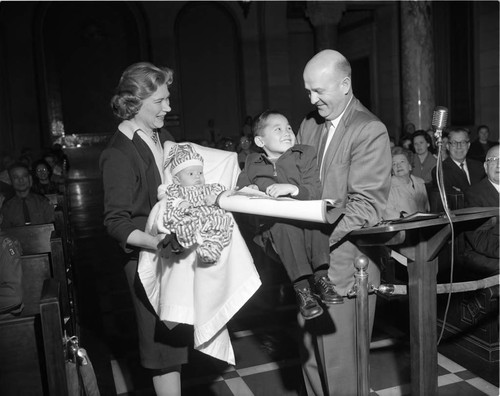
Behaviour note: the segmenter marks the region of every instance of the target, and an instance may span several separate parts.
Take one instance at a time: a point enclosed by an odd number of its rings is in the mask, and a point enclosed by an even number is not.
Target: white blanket
[[[138,267],[139,275],[151,303],[160,318],[171,328],[180,322],[194,325],[194,345],[196,349],[230,364],[235,364],[235,358],[226,325],[233,315],[244,305],[260,286],[261,282],[248,249],[238,228],[235,224],[230,245],[223,250],[220,260],[215,265],[206,265],[198,261],[194,248],[188,250],[168,260],[161,257],[158,251],[141,250]],[[203,156],[206,182],[223,184],[229,189],[234,189],[239,172],[236,154],[192,144],[196,151]],[[155,236],[158,232],[164,232],[163,223],[164,204],[161,199],[151,211],[145,231]],[[165,142],[164,152],[166,156],[174,143]],[[164,175],[165,184],[171,183],[171,176],[167,170]],[[158,196],[161,198],[164,186],[160,186]]]

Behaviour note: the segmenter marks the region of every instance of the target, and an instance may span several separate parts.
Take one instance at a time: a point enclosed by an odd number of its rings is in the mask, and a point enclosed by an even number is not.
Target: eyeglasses
[[[452,147],[457,148],[465,147],[470,141],[471,140],[466,140],[464,141],[459,141],[461,142],[455,141],[449,141],[449,143]]]
[[[500,158],[500,157],[490,157],[486,158],[485,162],[498,162]]]

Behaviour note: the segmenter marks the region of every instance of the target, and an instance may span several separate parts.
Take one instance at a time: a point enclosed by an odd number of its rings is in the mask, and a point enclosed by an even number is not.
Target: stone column
[[[435,105],[434,72],[434,57],[432,25],[431,1],[400,1],[401,28],[402,108],[403,126],[409,123],[413,123],[416,129],[428,129],[431,125],[433,112]]]
[[[307,6],[306,15],[314,26],[315,44],[316,53],[324,49],[335,49],[337,42],[337,27],[345,10],[345,3],[338,1],[308,1]]]

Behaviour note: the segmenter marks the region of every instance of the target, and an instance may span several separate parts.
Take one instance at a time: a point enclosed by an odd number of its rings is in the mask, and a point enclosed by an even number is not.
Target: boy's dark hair
[[[251,129],[253,137],[260,136],[261,136],[261,132],[268,118],[273,115],[279,115],[284,116],[284,114],[276,110],[270,109],[264,111],[255,117],[253,120]]]

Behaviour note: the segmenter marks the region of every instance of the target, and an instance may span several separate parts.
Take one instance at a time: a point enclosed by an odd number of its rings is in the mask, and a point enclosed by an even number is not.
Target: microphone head
[[[432,120],[432,127],[436,130],[442,130],[446,127],[447,123],[448,114],[448,110],[446,107],[438,106],[434,109]]]

